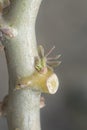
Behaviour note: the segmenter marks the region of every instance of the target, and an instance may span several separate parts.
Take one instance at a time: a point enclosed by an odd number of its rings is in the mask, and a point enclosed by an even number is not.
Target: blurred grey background
[[[46,100],[46,107],[41,110],[41,122],[42,130],[87,130],[87,0],[43,0],[41,5],[40,8],[36,23],[36,35],[38,44],[42,44],[44,46],[46,53],[54,45],[56,46],[55,50],[52,55],[58,54],[62,55],[60,59],[61,59],[62,63],[59,67],[55,69],[55,71],[59,77],[60,85],[58,92],[54,95],[44,95]],[[1,82],[0,91],[0,100],[7,94],[8,86],[7,87],[8,81],[8,77],[6,65],[5,57],[3,52],[0,52],[0,84]],[[7,130],[7,126],[6,119],[4,118],[0,118],[0,130]]]

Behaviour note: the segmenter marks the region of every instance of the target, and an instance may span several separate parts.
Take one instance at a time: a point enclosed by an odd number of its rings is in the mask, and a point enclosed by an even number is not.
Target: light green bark
[[[34,70],[34,57],[37,56],[37,49],[35,33],[35,24],[36,18],[41,1],[42,0],[11,0],[11,5],[10,5],[8,13],[6,13],[3,17],[5,23],[2,25],[6,24],[6,26],[9,26],[17,31],[17,35],[15,37],[6,39],[3,43],[3,44],[5,47],[5,49],[7,61],[9,76],[9,100],[7,112],[7,118],[8,122],[9,130],[40,130],[39,108],[40,102],[40,92],[29,89],[25,89],[14,91],[17,79],[20,77],[28,76],[32,74]]]

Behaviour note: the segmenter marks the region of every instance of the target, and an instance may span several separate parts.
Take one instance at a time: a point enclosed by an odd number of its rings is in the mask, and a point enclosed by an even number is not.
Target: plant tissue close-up
[[[87,55],[87,5],[87,0],[23,0],[0,0],[0,130],[87,130]]]

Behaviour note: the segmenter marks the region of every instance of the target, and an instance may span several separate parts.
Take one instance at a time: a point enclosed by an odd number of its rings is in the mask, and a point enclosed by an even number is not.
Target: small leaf
[[[47,60],[47,64],[52,67],[55,67],[60,65],[61,63],[61,61],[50,61],[52,62],[48,61]]]
[[[62,56],[60,54],[54,57],[48,57],[47,60],[57,60]]]
[[[38,48],[38,52],[39,56],[41,59],[44,58],[44,49],[42,45],[41,44]]]
[[[52,52],[55,48],[55,46],[53,46],[45,56],[46,57],[48,57]]]

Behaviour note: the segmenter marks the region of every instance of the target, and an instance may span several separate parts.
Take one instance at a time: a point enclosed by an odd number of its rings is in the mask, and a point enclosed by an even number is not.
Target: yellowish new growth
[[[20,78],[17,82],[16,89],[20,89],[24,88],[29,87],[36,90],[38,90],[44,93],[48,93],[53,94],[57,91],[58,87],[59,84],[58,79],[56,75],[56,74],[54,74],[53,70],[51,68],[47,68],[47,72],[45,73],[41,73],[37,71],[34,72],[31,76]],[[56,79],[55,77],[56,76]],[[33,88],[32,87],[33,85]]]

